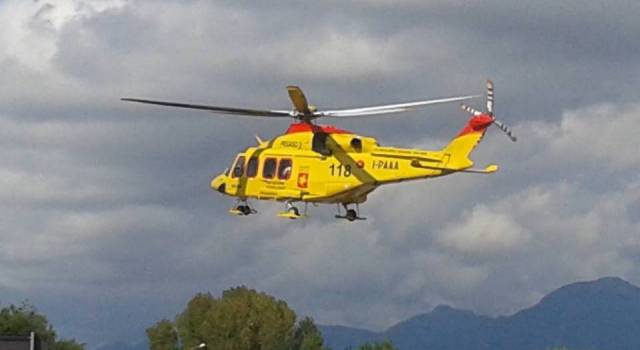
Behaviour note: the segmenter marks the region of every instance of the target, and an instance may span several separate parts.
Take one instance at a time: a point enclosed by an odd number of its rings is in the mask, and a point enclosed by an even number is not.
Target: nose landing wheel
[[[257,212],[258,211],[253,208],[252,209],[246,200],[240,200],[237,205],[229,210],[229,213],[240,216],[247,216],[251,214],[256,214]]]

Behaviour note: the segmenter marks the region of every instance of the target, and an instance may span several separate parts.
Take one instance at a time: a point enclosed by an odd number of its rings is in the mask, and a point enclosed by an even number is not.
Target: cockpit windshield
[[[232,168],[232,178],[242,177],[244,174],[245,157],[241,155],[239,155],[236,160],[235,164]]]

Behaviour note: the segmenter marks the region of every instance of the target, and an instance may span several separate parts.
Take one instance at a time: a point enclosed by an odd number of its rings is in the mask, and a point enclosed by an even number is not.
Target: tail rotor
[[[493,122],[500,130],[504,132],[509,139],[514,142],[517,142],[517,137],[513,134],[512,130],[508,127],[501,121],[495,118],[494,113],[494,86],[492,80],[487,80],[486,107],[486,112],[482,112],[475,109],[464,104],[461,104],[461,108],[465,111],[472,115],[477,116],[485,114],[493,118]]]

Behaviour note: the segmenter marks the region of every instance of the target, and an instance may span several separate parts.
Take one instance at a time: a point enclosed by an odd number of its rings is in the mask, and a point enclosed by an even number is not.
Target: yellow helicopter
[[[314,120],[320,118],[344,118],[377,115],[408,111],[423,106],[467,100],[479,96],[461,96],[369,107],[320,111],[314,106],[309,104],[301,89],[295,86],[286,87],[294,110],[261,110],[200,105],[123,97],[121,100],[167,106],[196,109],[225,114],[261,117],[283,117],[296,119],[284,134],[269,140],[263,140],[256,136],[257,145],[238,154],[230,167],[211,181],[211,187],[218,192],[237,198],[237,202],[229,213],[245,216],[258,212],[247,203],[249,199],[274,200],[286,203],[285,210],[278,213],[279,217],[297,219],[307,216],[307,203],[324,203],[337,204],[338,214],[334,217],[350,221],[366,219],[359,214],[359,205],[367,200],[367,196],[380,185],[443,176],[458,172],[490,174],[498,170],[498,165],[490,165],[482,169],[474,169],[469,155],[482,138],[490,125],[495,124],[513,141],[517,141],[510,129],[493,116],[494,95],[493,84],[489,79],[487,83],[486,111],[482,112],[462,104],[462,108],[472,116],[462,130],[441,150],[424,150],[381,146],[375,138],[363,136],[329,125],[314,124]],[[294,204],[299,202],[305,203],[303,214]]]

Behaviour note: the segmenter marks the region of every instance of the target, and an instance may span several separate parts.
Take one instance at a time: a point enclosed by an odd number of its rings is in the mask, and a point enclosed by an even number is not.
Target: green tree
[[[203,342],[207,345],[207,349],[236,350],[328,350],[323,345],[322,335],[311,318],[305,318],[296,324],[296,315],[285,302],[263,293],[242,286],[224,291],[219,299],[208,293],[200,293],[190,300],[183,312],[176,317],[175,324],[165,319],[146,330],[152,350],[172,350],[180,348],[180,343],[183,349],[193,349]]]
[[[85,344],[76,342],[76,341],[72,339],[70,340],[64,340],[56,341],[51,349],[54,350],[84,350],[85,348]]]
[[[56,334],[45,315],[39,313],[35,307],[28,303],[24,302],[18,306],[12,305],[0,309],[0,335],[13,335],[28,336],[31,332],[35,332],[38,338],[51,350],[83,350],[85,345],[72,340],[56,340]]]
[[[182,343],[186,346],[195,346],[203,341],[202,327],[206,320],[207,313],[213,308],[216,303],[216,299],[209,293],[200,293],[193,297],[189,302],[185,310],[182,314],[178,315],[176,321],[179,337]]]
[[[35,307],[25,302],[19,306],[11,305],[0,310],[0,335],[13,335],[28,336],[32,331],[36,333],[42,342],[50,346],[54,344],[56,335],[48,321],[44,315],[38,313]]]
[[[307,317],[299,322],[294,331],[291,349],[294,350],[323,350],[327,349],[323,345],[323,339],[322,335],[311,318]]]
[[[199,294],[190,301],[185,311],[177,317],[176,324],[180,338],[185,349],[194,347],[202,342],[207,343],[207,350],[255,350],[282,350],[288,348],[292,341],[296,315],[284,301],[277,300],[271,296],[243,287],[238,287],[224,291],[221,298],[214,298],[209,294]]]
[[[396,350],[398,349],[394,347],[390,341],[386,340],[385,341],[376,343],[367,343],[363,344],[356,349],[358,350]]]
[[[170,321],[165,319],[160,321],[154,326],[147,329],[146,332],[149,339],[150,349],[153,350],[174,350],[178,349],[178,335],[175,328],[174,324]]]

